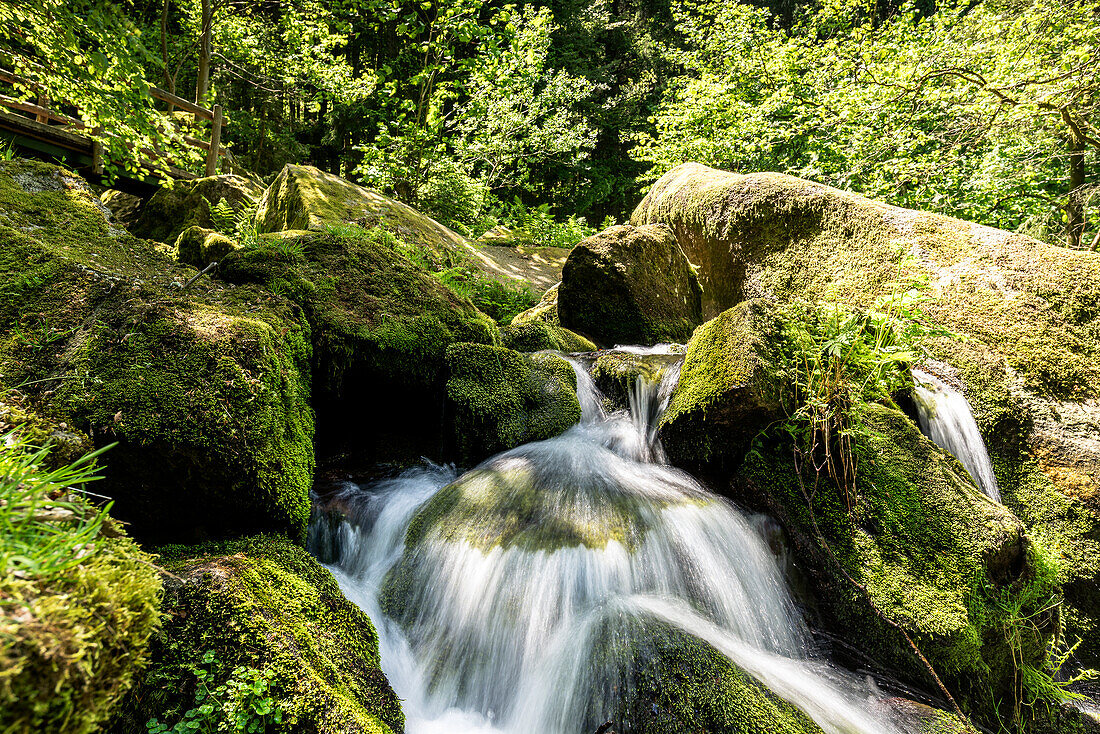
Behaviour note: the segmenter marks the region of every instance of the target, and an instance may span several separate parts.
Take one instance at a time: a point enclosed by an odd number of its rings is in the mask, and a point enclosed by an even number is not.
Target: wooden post
[[[101,141],[97,139],[93,139],[92,146],[92,159],[93,157],[92,170],[93,174],[100,177],[104,172],[103,149],[103,145]],[[99,134],[98,127],[94,134]]]
[[[36,116],[36,122],[43,124],[48,124],[50,120],[48,113],[45,110],[48,110],[49,104],[49,99],[47,95],[43,94],[39,94],[37,98],[37,105],[43,109],[43,111],[38,113]]]
[[[213,108],[213,116],[210,145],[207,155],[205,176],[212,176],[216,174],[220,146],[221,130],[223,123],[223,112],[220,104],[215,104]]]

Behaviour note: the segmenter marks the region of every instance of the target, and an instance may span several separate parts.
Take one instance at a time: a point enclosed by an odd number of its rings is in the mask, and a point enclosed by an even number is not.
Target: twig
[[[181,287],[181,291],[187,289],[203,275],[217,267],[218,263],[216,262],[212,262],[188,281]]]

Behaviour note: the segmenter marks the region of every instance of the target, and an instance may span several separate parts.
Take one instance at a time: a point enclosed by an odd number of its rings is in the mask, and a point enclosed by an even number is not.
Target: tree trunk
[[[210,62],[212,53],[211,42],[212,20],[212,9],[211,0],[202,0],[201,7],[201,27],[196,92],[196,104],[202,105],[206,102],[209,90],[210,72]]]
[[[162,7],[160,22],[161,46],[163,69],[163,76],[166,90],[171,93],[175,94],[175,85],[174,80],[169,70],[168,38],[167,31],[169,12],[169,0],[164,0]],[[171,112],[173,108],[170,103],[167,111]]]
[[[1075,136],[1071,138],[1069,159],[1070,175],[1070,190],[1067,200],[1066,208],[1067,220],[1067,246],[1071,249],[1081,249],[1083,236],[1086,224],[1085,217],[1084,198],[1082,190],[1085,182],[1085,149],[1084,142],[1079,140]]]

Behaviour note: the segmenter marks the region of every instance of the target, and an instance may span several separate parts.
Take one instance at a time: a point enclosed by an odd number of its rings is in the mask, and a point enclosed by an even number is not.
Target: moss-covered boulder
[[[568,362],[552,354],[522,354],[506,348],[476,344],[455,344],[447,349],[447,413],[450,418],[451,435],[459,460],[471,465],[491,455],[527,442],[555,437],[580,420],[581,411],[576,392],[576,374]]]
[[[777,376],[782,345],[780,318],[773,304],[761,300],[745,302],[724,312],[698,328],[688,345],[678,383],[659,425],[662,441],[671,462],[695,471],[727,476],[737,469],[756,435],[766,426],[783,415],[780,395],[784,383]]]
[[[570,253],[563,270],[557,297],[557,312],[562,325],[605,344],[651,344],[664,341],[685,341],[701,319],[701,295],[696,275],[668,227],[620,225],[610,228],[579,243]]]
[[[942,363],[941,370],[962,384],[992,458],[1003,501],[1059,559],[1069,637],[1086,640],[1079,651],[1090,665],[1100,662],[1100,408],[1100,253],[1075,251],[952,218],[898,208],[815,183],[773,173],[738,175],[687,163],[667,173],[654,186],[632,215],[633,224],[661,223],[672,227],[682,248],[698,269],[707,314],[713,315],[741,301],[758,296],[827,301],[863,309],[907,284],[922,288],[927,300],[920,306],[928,320],[958,335],[928,339],[922,346]]]
[[[860,458],[856,487],[844,490],[806,465],[797,471],[788,438],[758,441],[731,486],[731,494],[774,515],[790,533],[800,568],[812,575],[818,607],[837,630],[861,630],[857,646],[875,662],[930,684],[922,664],[890,623],[905,631],[965,705],[988,717],[996,700],[1012,701],[1021,666],[1042,667],[1058,613],[1051,605],[1058,592],[1055,564],[1043,549],[1031,544],[1019,519],[980,492],[958,462],[924,437],[910,419],[898,410],[872,404],[866,407],[853,450]]]
[[[349,222],[367,226],[382,225],[406,242],[440,252],[447,250],[467,250],[469,245],[465,238],[410,206],[311,166],[286,165],[260,199],[256,217],[257,229],[262,233],[292,230],[322,230],[328,225],[338,225]]]
[[[250,179],[235,174],[222,174],[193,180],[168,180],[147,200],[134,210],[119,206],[127,200],[116,196],[108,198],[108,202],[117,202],[116,209],[121,221],[134,236],[170,244],[174,243],[183,231],[193,226],[215,230],[217,223],[210,209],[219,205],[227,206],[234,221],[243,211],[246,217],[252,212],[264,190]]]
[[[616,722],[615,730],[649,734],[668,734],[672,732],[706,732],[716,734],[819,734],[823,731],[804,713],[772,692],[706,643],[666,623],[645,617],[616,616],[604,622],[590,639],[595,642],[590,669],[599,671],[597,688],[585,703],[583,731],[594,731],[607,719]]]
[[[513,323],[501,328],[501,341],[503,346],[521,352],[532,352],[550,350],[574,353],[595,351],[597,347],[593,342],[569,330],[555,324],[536,320],[519,323]]]
[[[356,452],[395,441],[395,435],[409,435],[417,445],[410,448],[412,458],[422,455],[439,456],[441,441],[439,422],[443,409],[446,349],[455,342],[491,344],[499,340],[497,326],[467,299],[456,295],[429,272],[406,256],[406,245],[381,229],[350,228],[341,233],[293,232],[264,235],[258,245],[233,251],[219,262],[218,279],[240,284],[254,283],[280,293],[301,307],[311,329],[313,361],[313,402],[321,429],[319,441],[323,449],[345,440],[357,443]]]
[[[109,222],[100,203],[80,179],[54,166],[13,160],[0,163],[0,384],[18,388],[28,406],[54,422],[91,437],[97,446],[118,442],[107,460],[100,492],[113,498],[115,512],[140,540],[184,539],[264,528],[304,536],[313,466],[313,418],[309,403],[309,328],[299,310],[285,300],[256,288],[227,288],[204,277],[185,292],[180,288],[196,271],[176,265],[147,241],[139,240]]]
[[[380,669],[377,634],[368,615],[344,597],[331,574],[302,549],[282,538],[260,537],[194,548],[176,547],[164,549],[160,562],[165,569],[165,623],[152,642],[150,663],[142,680],[124,703],[123,711],[110,731],[122,734],[143,734],[151,717],[171,727],[197,706],[197,670],[209,677],[204,683],[210,690],[227,683],[259,681],[260,697],[270,699],[265,731],[329,734],[400,734],[405,726],[399,700]],[[212,710],[197,717],[212,730],[241,710],[254,719],[258,717],[230,695],[203,700]]]
[[[198,226],[192,226],[182,232],[176,240],[175,245],[178,261],[201,270],[211,264],[220,260],[239,246],[235,241],[215,231]]]
[[[537,304],[529,309],[518,314],[512,319],[511,325],[520,325],[533,322],[542,322],[552,325],[560,326],[557,309],[557,300],[560,287],[560,282],[547,289]]]
[[[67,468],[72,461],[47,454],[35,438],[41,434],[24,420],[0,451],[0,612],[0,731],[12,734],[63,732],[86,734],[100,730],[142,666],[149,638],[157,625],[161,585],[150,557],[120,531],[118,525],[74,491],[64,495],[63,486],[85,479],[95,468]]]

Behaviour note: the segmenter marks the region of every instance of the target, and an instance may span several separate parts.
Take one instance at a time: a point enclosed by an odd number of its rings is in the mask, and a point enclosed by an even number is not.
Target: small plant
[[[584,218],[571,216],[562,222],[555,221],[548,204],[542,204],[536,207],[526,207],[517,196],[502,218],[502,224],[512,229],[516,240],[536,246],[548,246],[570,248],[586,237],[595,234],[596,230],[588,225]]]
[[[229,203],[225,198],[221,198],[216,204],[212,204],[204,197],[209,211],[213,229],[226,236],[231,237],[234,235],[238,223],[237,214]]]
[[[27,437],[15,432],[0,435],[0,572],[4,578],[50,578],[72,569],[90,552],[106,520],[109,506],[99,508],[87,502],[81,495],[83,485],[101,478],[96,473],[95,462],[110,446],[88,454],[69,465],[54,469],[44,468],[50,449],[30,445]]]
[[[7,145],[0,147],[0,160],[9,161],[13,160],[15,157],[15,139],[13,138],[8,141]]]
[[[284,712],[274,699],[272,692],[274,672],[241,666],[235,667],[223,684],[215,685],[222,666],[213,651],[206,651],[198,665],[190,668],[196,679],[195,705],[183,714],[179,721],[170,726],[153,717],[146,722],[147,734],[212,734],[216,732],[233,732],[239,734],[262,734],[272,725],[282,724]]]

